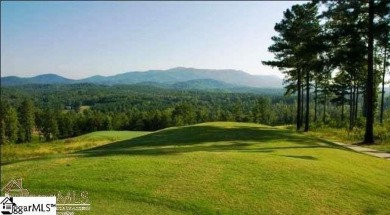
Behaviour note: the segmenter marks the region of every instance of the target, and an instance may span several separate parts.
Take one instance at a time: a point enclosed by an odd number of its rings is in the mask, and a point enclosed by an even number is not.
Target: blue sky
[[[82,78],[94,75],[112,75],[132,71],[142,71],[152,69],[167,69],[179,66],[212,69],[237,69],[253,74],[281,75],[280,71],[262,65],[260,61],[274,58],[266,49],[272,44],[271,36],[276,35],[272,27],[283,18],[283,11],[295,4],[304,2],[278,1],[248,2],[128,2],[44,2],[1,2],[1,77],[15,75],[25,77],[48,73],[54,73],[70,78]]]

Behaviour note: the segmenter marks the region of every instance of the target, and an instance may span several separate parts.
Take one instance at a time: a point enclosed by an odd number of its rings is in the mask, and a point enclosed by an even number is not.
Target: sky
[[[92,2],[59,2],[55,1],[21,2],[1,1],[1,77],[10,76],[30,77],[42,74],[53,73],[69,78],[78,79],[98,75],[108,76],[131,71],[141,71],[179,67],[190,67],[204,69],[238,69],[252,74],[284,76],[276,69],[262,65],[261,60],[273,60],[273,54],[268,52],[268,48],[272,43],[271,37],[275,35],[274,25],[283,18],[283,12],[295,4],[301,4],[305,2],[281,1],[227,2],[181,2],[177,1],[161,2],[98,1]]]

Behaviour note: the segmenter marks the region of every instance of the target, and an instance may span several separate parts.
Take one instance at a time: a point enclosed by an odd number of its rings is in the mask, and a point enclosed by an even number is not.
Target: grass
[[[150,132],[119,131],[101,131],[97,132],[93,132],[88,134],[73,138],[63,140],[59,140],[47,143],[39,143],[35,135],[33,143],[21,144],[11,144],[1,145],[2,149],[2,155],[1,159],[3,163],[11,162],[19,160],[35,158],[45,156],[55,155],[74,152],[110,143],[114,141],[118,141],[136,137],[144,135]]]
[[[87,191],[91,205],[91,211],[76,214],[387,214],[390,210],[390,162],[385,160],[354,152],[315,138],[301,135],[287,129],[277,128],[246,123],[228,123],[216,122],[184,127],[166,129],[137,137],[83,150],[57,157],[46,157],[2,165],[2,185],[12,178],[22,177],[24,186],[33,194],[51,194],[60,191]]]

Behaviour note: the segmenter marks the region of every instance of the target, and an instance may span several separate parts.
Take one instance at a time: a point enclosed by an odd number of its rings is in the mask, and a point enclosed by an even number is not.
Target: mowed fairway
[[[192,126],[167,129],[137,137],[69,154],[10,163],[2,166],[2,185],[12,178],[22,177],[24,186],[33,194],[49,194],[61,191],[88,191],[92,211],[76,214],[390,214],[390,161],[372,157],[347,150],[288,130],[246,123],[202,123],[201,124]]]

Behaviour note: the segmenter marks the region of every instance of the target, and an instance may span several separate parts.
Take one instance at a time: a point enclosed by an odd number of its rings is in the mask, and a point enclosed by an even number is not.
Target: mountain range
[[[1,86],[11,86],[29,84],[64,84],[87,83],[107,85],[130,84],[147,83],[151,84],[164,85],[171,88],[186,89],[186,88],[191,89],[197,88],[202,89],[225,89],[239,87],[272,88],[282,88],[282,79],[276,76],[258,75],[254,75],[238,70],[222,70],[200,69],[180,67],[176,67],[168,70],[152,70],[140,72],[131,72],[110,76],[94,76],[78,80],[70,79],[54,74],[46,74],[28,78],[13,76],[1,77]]]

